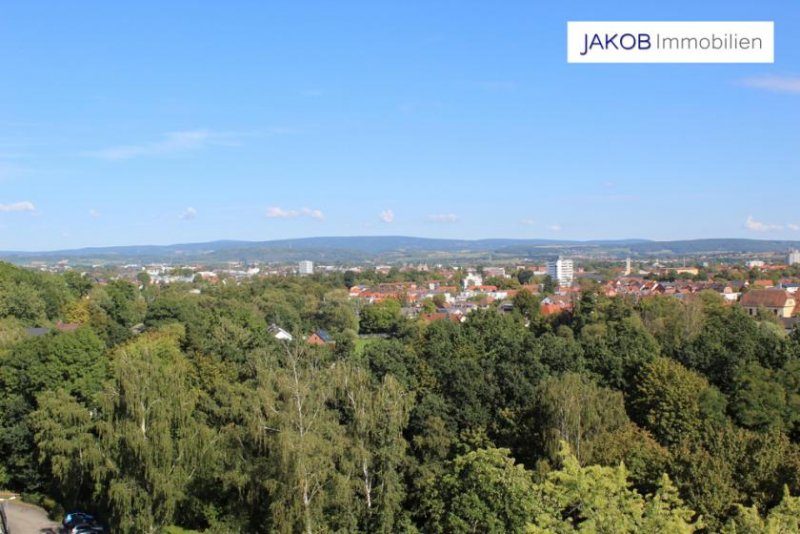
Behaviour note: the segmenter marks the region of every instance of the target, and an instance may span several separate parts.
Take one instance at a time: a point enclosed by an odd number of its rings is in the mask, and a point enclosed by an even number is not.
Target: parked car
[[[70,534],[101,534],[105,532],[105,529],[101,526],[95,523],[91,524],[83,524],[75,526],[70,532]]]
[[[95,523],[95,518],[90,514],[83,512],[71,512],[66,514],[62,522],[63,530],[68,533],[74,527],[81,524],[90,524]]]
[[[99,523],[93,515],[83,512],[72,512],[67,514],[62,522],[63,527],[60,531],[64,534],[97,534],[106,532],[105,528]]]

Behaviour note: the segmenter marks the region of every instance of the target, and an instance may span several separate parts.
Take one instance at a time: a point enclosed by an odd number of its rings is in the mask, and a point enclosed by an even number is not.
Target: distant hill
[[[710,254],[783,252],[800,247],[800,241],[779,241],[744,239],[708,239],[673,241],[655,241],[636,239],[579,241],[536,239],[492,239],[472,240],[438,239],[399,236],[356,236],[352,237],[315,237],[254,242],[231,240],[158,246],[123,246],[35,252],[0,252],[0,258],[16,262],[40,260],[51,261],[64,259],[82,262],[176,262],[199,261],[209,262],[238,260],[283,262],[304,259],[335,262],[372,261],[411,261],[419,259],[439,259],[484,256],[494,259],[518,257],[544,258],[559,254],[593,254],[615,257],[633,256],[640,257]]]
[[[576,242],[578,241],[534,239],[499,239],[465,240],[423,238],[398,236],[356,236],[352,237],[316,237],[263,241],[237,241],[233,240],[169,245],[117,246],[34,252],[0,251],[0,257],[9,258],[21,257],[30,258],[34,257],[45,258],[61,257],[66,258],[160,256],[164,257],[183,256],[206,256],[210,254],[231,253],[256,250],[276,252],[297,251],[347,251],[355,253],[372,255],[390,252],[416,251],[490,251],[512,247],[551,247],[577,245],[597,246],[612,245],[630,245],[647,242],[643,240],[598,241]]]

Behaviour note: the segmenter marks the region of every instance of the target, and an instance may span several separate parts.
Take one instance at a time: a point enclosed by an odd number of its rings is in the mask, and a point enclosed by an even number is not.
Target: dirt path
[[[39,534],[40,532],[55,533],[57,532],[58,523],[48,519],[47,514],[43,509],[29,504],[16,501],[5,502],[5,506],[9,525],[10,534]]]

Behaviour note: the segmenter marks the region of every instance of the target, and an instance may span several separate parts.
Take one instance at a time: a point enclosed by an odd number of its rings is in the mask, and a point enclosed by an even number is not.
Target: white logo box
[[[569,63],[774,63],[774,21],[568,21],[567,26],[567,59]]]

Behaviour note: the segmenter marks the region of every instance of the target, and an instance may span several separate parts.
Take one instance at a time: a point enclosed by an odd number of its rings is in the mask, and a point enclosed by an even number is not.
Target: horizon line
[[[709,241],[742,241],[782,243],[800,243],[800,239],[796,240],[784,239],[768,239],[748,237],[711,237],[668,239],[630,238],[561,239],[532,237],[525,238],[503,237],[466,238],[428,237],[393,234],[385,235],[327,235],[281,238],[263,240],[217,239],[206,241],[192,241],[162,244],[91,245],[59,249],[19,250],[0,250],[0,257],[9,256],[80,252],[99,249],[152,248],[165,248],[185,246],[210,245],[221,243],[237,243],[255,245],[259,244],[322,239],[409,239],[432,241],[458,241],[474,243],[484,241],[495,241],[536,242],[575,244],[610,243],[638,242],[643,243],[663,243]]]

